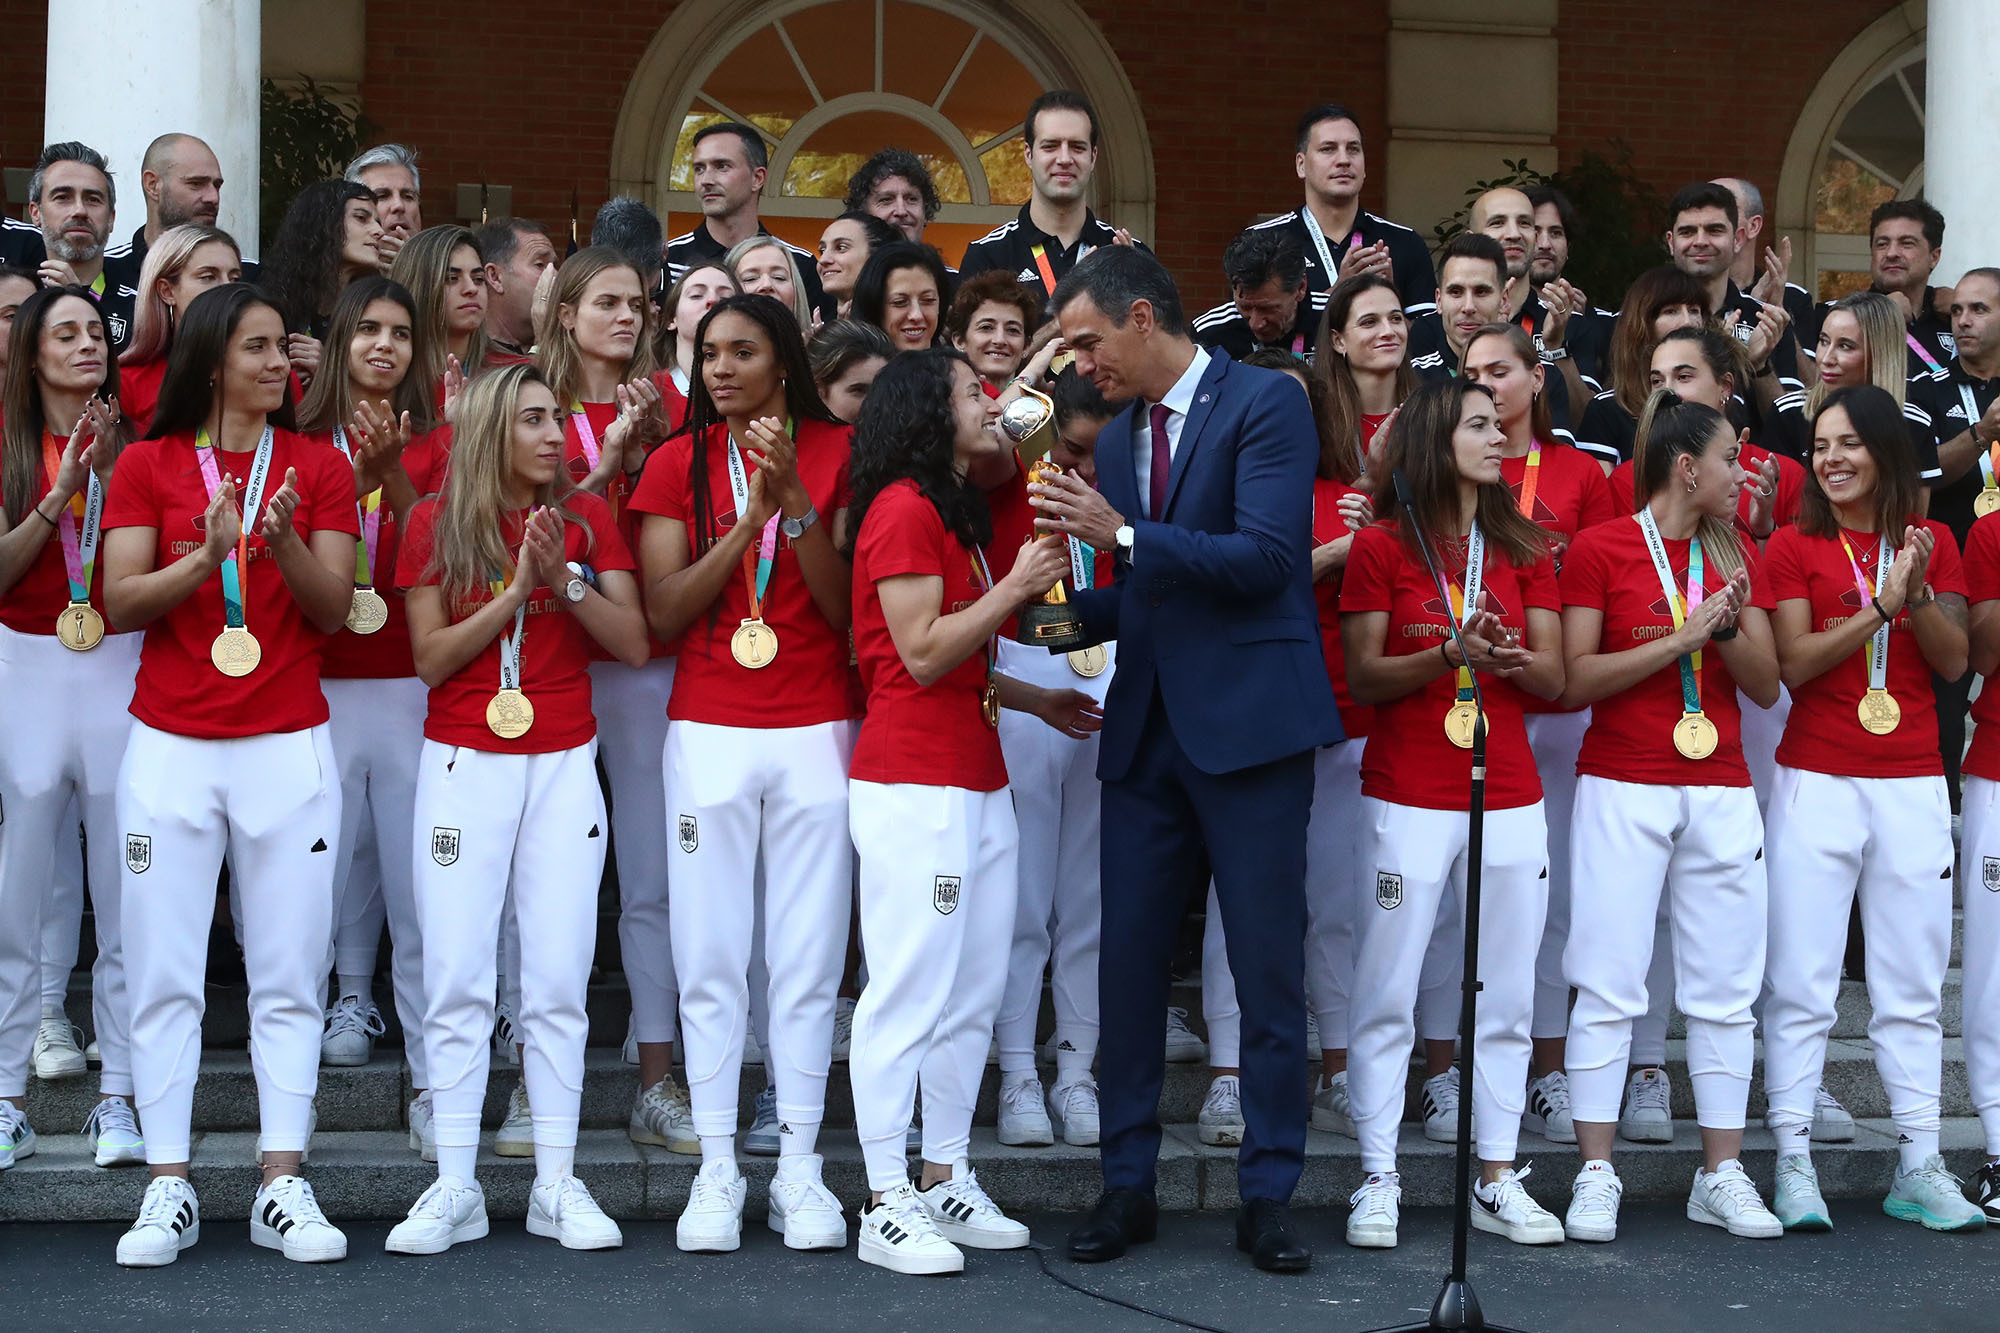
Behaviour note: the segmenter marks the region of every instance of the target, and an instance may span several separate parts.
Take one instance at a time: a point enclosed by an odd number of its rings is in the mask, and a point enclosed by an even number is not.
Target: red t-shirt
[[[1569,545],[1581,531],[1620,516],[1621,506],[1616,503],[1601,468],[1593,457],[1574,447],[1543,440],[1531,518],[1550,533],[1555,546],[1553,572],[1559,573]],[[1502,478],[1520,506],[1531,454],[1502,459]],[[1524,711],[1532,715],[1567,712],[1557,702],[1522,694]]]
[[[613,478],[606,492],[622,538],[635,557],[639,547],[640,515],[628,504],[633,485],[625,474]],[[584,449],[576,412],[571,412],[565,423],[565,464],[572,484],[580,485],[594,467]],[[600,448],[604,436],[619,414],[616,403],[585,403],[583,413]],[[679,650],[679,640],[670,643],[649,636],[650,656],[655,659],[674,656]],[[591,640],[592,661],[614,661],[613,655]],[[678,424],[670,414],[669,423]]]
[[[59,614],[71,603],[61,531],[50,527],[47,539],[37,556],[11,588],[0,594],[0,623],[19,633],[53,637]],[[89,603],[104,617],[102,541],[93,568],[90,572]],[[80,553],[85,519],[77,511],[87,506],[87,486],[73,497],[70,522]],[[51,479],[44,463],[35,464],[34,504],[46,510]],[[23,514],[23,524],[46,526],[31,513]],[[68,439],[50,437],[59,451]],[[107,635],[114,632],[107,615],[104,628]]]
[[[512,620],[464,667],[430,692],[424,732],[426,739],[488,752],[516,754],[552,753],[580,746],[596,735],[588,668],[596,640],[547,584],[538,584],[528,603],[521,653],[521,688],[535,710],[531,730],[517,739],[500,738],[486,724],[486,706],[500,687],[501,639],[512,633]],[[578,493],[562,501],[572,521],[565,524],[565,552],[569,561],[587,564],[598,572],[634,570],[632,558],[601,497]],[[437,572],[428,568],[439,501],[426,500],[411,511],[397,575],[400,588],[439,585]],[[510,551],[518,551],[527,511],[513,511],[502,516],[503,540]],[[483,586],[470,601],[449,606],[453,623],[466,619],[492,598]]]
[[[1781,454],[1774,454],[1754,444],[1745,444],[1740,453],[1740,462],[1747,475],[1746,483],[1739,498],[1736,526],[1743,535],[1754,538],[1749,522],[1753,492],[1763,460],[1768,457],[1776,458],[1778,466],[1778,486],[1774,516],[1774,529],[1791,525],[1796,519],[1806,479],[1805,469],[1795,461]],[[1617,509],[1624,513],[1629,505],[1635,513],[1633,462],[1626,459],[1610,473],[1609,486]]]
[[[1362,764],[1362,794],[1397,804],[1430,809],[1465,810],[1470,802],[1470,752],[1453,745],[1444,732],[1445,715],[1457,698],[1457,675],[1451,672],[1400,698],[1377,706]],[[1436,652],[1450,633],[1450,606],[1440,601],[1422,560],[1406,550],[1396,526],[1381,522],[1356,535],[1344,573],[1339,601],[1343,615],[1388,612],[1385,653],[1395,656]],[[1487,809],[1524,807],[1542,799],[1542,788],[1527,741],[1522,707],[1526,694],[1509,681],[1489,675],[1481,678],[1489,726]],[[1523,569],[1488,547],[1483,585],[1493,611],[1525,641],[1527,607],[1558,611],[1559,595],[1551,561],[1544,558]],[[1462,583],[1465,555],[1463,547],[1439,553],[1447,576]]]
[[[160,357],[144,363],[132,364],[121,363],[119,367],[119,413],[135,432],[142,435],[147,431],[156,408],[167,363],[167,355],[163,353]]]
[[[1007,480],[985,491],[993,526],[993,537],[983,550],[994,578],[1001,578],[1010,570],[1023,545],[1042,535],[1033,528],[1037,512],[1030,501],[1017,460]],[[1115,577],[1113,558],[1110,552],[1096,551],[1092,564],[1093,587],[1107,587]],[[1002,637],[1013,638],[1018,630],[1018,615],[1010,615],[1000,630]],[[1076,588],[1073,575],[1065,574],[1064,585],[1073,595]]]
[[[985,593],[973,551],[962,545],[915,483],[905,478],[882,490],[870,505],[857,538],[853,572],[854,634],[867,704],[849,769],[852,778],[879,783],[909,783],[995,792],[1009,780],[996,730],[985,723],[980,702],[987,683],[986,651],[976,651],[928,688],[915,682],[894,646],[883,612],[877,581],[903,575],[937,576],[943,580],[940,615],[963,611]]]
[[[1360,432],[1363,458],[1368,459],[1373,458],[1376,452],[1376,440],[1383,425],[1392,413],[1376,414],[1361,413],[1360,418]]]
[[[327,642],[322,663],[322,677],[333,679],[382,679],[411,677],[415,672],[407,619],[397,575],[400,536],[394,514],[385,504],[379,509],[380,525],[372,572],[372,585],[389,610],[386,623],[372,635],[360,635],[344,627]],[[402,463],[419,498],[434,494],[440,489],[450,442],[449,429],[441,427],[412,440],[402,455]],[[331,445],[331,430],[309,437]]]
[[[698,614],[682,638],[669,716],[675,720],[754,728],[807,726],[858,717],[862,710],[860,683],[850,659],[849,635],[829,624],[814,604],[791,541],[779,532],[773,570],[760,613],[778,639],[777,657],[761,670],[742,667],[731,654],[730,639],[749,614],[749,589],[740,570],[731,572],[716,602]],[[797,469],[821,523],[829,524],[849,502],[850,426],[807,420],[797,427]],[[630,501],[632,510],[677,519],[687,527],[690,560],[699,558],[695,502],[690,480],[695,437],[673,436],[654,452]],[[729,476],[726,426],[717,425],[705,433],[708,498],[717,539],[737,521]],[[756,574],[755,540],[751,547],[751,578]]]
[[[1340,623],[1342,571],[1338,569],[1313,585],[1318,607],[1324,654],[1343,729],[1350,740],[1367,736],[1375,710],[1355,704],[1347,683]],[[1330,479],[1314,478],[1313,544],[1317,546],[1336,540],[1349,530],[1337,509],[1338,501],[1346,495],[1361,493],[1353,487]]]
[[[246,677],[226,677],[211,663],[211,646],[226,624],[220,566],[189,596],[147,627],[131,712],[140,721],[158,730],[201,739],[225,739],[306,729],[327,721],[328,711],[319,683],[321,653],[327,638],[307,622],[283,580],[268,544],[254,532],[263,514],[250,515],[244,594],[246,626],[261,646],[260,664]],[[156,530],[155,569],[163,569],[201,547],[208,497],[192,433],[136,442],[121,453],[107,498],[103,530],[141,526]],[[266,502],[285,483],[287,469],[296,469],[299,500],[292,523],[303,538],[321,530],[357,535],[352,466],[328,445],[277,429],[264,495]],[[245,502],[256,451],[215,451],[218,471],[235,481],[239,506]]]
[[[1906,607],[1897,613],[1889,635],[1889,656],[1885,687],[1901,707],[1901,723],[1889,734],[1876,736],[1861,726],[1856,712],[1867,686],[1868,673],[1865,646],[1827,672],[1791,690],[1792,708],[1775,758],[1787,767],[1845,776],[1878,778],[1928,776],[1942,774],[1930,672],[1910,625]],[[1856,587],[1845,550],[1838,538],[1812,537],[1790,526],[1779,530],[1767,545],[1763,576],[1752,595],[1757,605],[1771,611],[1786,600],[1808,600],[1811,632],[1823,632],[1849,619],[1869,603]],[[1938,593],[1966,593],[1958,549],[1948,528],[1935,521],[1915,519],[1931,529],[1936,541],[1926,579]],[[1872,586],[1877,580],[1878,534],[1849,532],[1846,537]]]
[[[689,406],[689,397],[677,386],[670,369],[661,369],[651,378],[661,393],[669,432],[676,431],[686,422]]]
[[[1969,531],[1964,553],[1963,570],[1968,599],[1973,604],[2000,599],[2000,513],[1977,518]],[[2000,686],[1989,676],[1970,708],[1975,726],[1971,746],[1963,762],[1964,775],[2000,781]]]
[[[1718,731],[1716,750],[1704,760],[1688,760],[1674,747],[1673,728],[1686,710],[1678,661],[1630,687],[1594,703],[1576,772],[1622,782],[1672,786],[1750,786],[1751,780],[1741,749],[1741,715],[1736,686],[1718,648],[1703,651],[1699,683],[1702,709]],[[1586,530],[1571,547],[1559,579],[1564,605],[1594,608],[1603,614],[1598,652],[1606,654],[1622,652],[1671,635],[1674,628],[1671,608],[1662,589],[1639,522],[1629,517]],[[1684,597],[1689,570],[1689,541],[1662,538],[1676,587]],[[1729,582],[1706,552],[1702,585],[1707,596],[1721,591]]]

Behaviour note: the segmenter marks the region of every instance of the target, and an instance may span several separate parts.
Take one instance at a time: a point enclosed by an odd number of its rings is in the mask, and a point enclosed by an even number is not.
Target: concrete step
[[[78,1136],[45,1136],[39,1152],[0,1176],[0,1221],[128,1221],[135,1213],[146,1182],[145,1171],[96,1169]],[[335,1221],[399,1218],[436,1175],[399,1133],[322,1131],[316,1136],[308,1173],[322,1206]],[[631,1144],[619,1130],[591,1130],[581,1134],[575,1167],[606,1211],[619,1218],[672,1218],[683,1208],[699,1159]],[[984,1129],[974,1131],[971,1155],[985,1188],[1002,1207],[1015,1212],[1077,1212],[1089,1206],[1100,1189],[1099,1157],[1095,1148],[1005,1148]],[[1158,1198],[1163,1209],[1226,1209],[1236,1206],[1235,1150],[1203,1147],[1190,1123],[1167,1124],[1159,1158]],[[1896,1158],[1893,1130],[1883,1121],[1865,1121],[1854,1144],[1816,1146],[1814,1158],[1824,1194],[1852,1209],[1875,1209],[1889,1184]],[[208,1225],[241,1226],[256,1190],[255,1135],[211,1132],[197,1137],[192,1164]],[[1684,1123],[1671,1145],[1618,1145],[1618,1164],[1628,1200],[1683,1199],[1702,1156],[1695,1128]],[[1293,1202],[1300,1207],[1342,1206],[1361,1177],[1357,1144],[1343,1136],[1309,1133],[1306,1166]],[[1448,1204],[1452,1194],[1453,1151],[1406,1128],[1398,1152],[1406,1206]],[[1534,1164],[1530,1192],[1560,1216],[1579,1162],[1576,1150],[1523,1135],[1519,1157]],[[524,1216],[533,1162],[482,1153],[478,1167],[490,1214],[507,1219]],[[826,1184],[852,1208],[864,1197],[865,1177],[852,1130],[830,1130],[822,1135]],[[1981,1141],[1976,1120],[1946,1119],[1942,1137],[1948,1164],[1963,1177],[1978,1166]],[[1769,1133],[1755,1128],[1747,1136],[1742,1161],[1768,1199],[1774,1168],[1774,1147]],[[774,1159],[741,1158],[750,1186],[747,1213],[762,1220]]]

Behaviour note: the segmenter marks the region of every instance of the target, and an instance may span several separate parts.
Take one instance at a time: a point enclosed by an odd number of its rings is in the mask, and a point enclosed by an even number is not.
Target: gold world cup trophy
[[[999,422],[1001,431],[1014,445],[1028,484],[1033,484],[1061,471],[1047,456],[1056,439],[1054,404],[1049,397],[1024,385],[1021,395],[1004,408]],[[1054,651],[1067,651],[1078,647],[1085,641],[1082,620],[1068,601],[1063,583],[1059,580],[1040,600],[1024,606],[1019,613],[1016,638],[1021,643]]]

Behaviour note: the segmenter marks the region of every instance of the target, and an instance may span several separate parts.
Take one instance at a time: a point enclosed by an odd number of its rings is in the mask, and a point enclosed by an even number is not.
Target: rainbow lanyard
[[[1890,621],[1885,618],[1868,642],[1868,688],[1872,691],[1884,690],[1886,684],[1886,666],[1889,648]],[[1875,603],[1875,586],[1861,566],[1843,530],[1840,534],[1840,540],[1850,564],[1851,572],[1864,609]],[[1885,531],[1880,538],[1877,560],[1877,575],[1887,569],[1893,554],[1888,535]]]
[[[242,506],[236,550],[224,557],[221,568],[225,608],[225,626],[231,629],[242,629],[247,627],[246,611],[248,562],[247,557],[249,535],[260,511],[274,446],[274,430],[267,424],[260,439]],[[216,450],[205,428],[197,431],[196,448],[208,498],[212,502],[221,487],[220,471],[214,457]]]
[[[595,470],[601,458],[601,445],[595,430],[588,418],[584,405],[579,401],[572,401],[567,419],[574,424],[581,451],[590,469]],[[618,493],[620,479],[615,478],[606,487],[605,497],[615,521],[618,513]]]
[[[1704,600],[1704,554],[1698,537],[1690,538],[1688,583],[1685,596],[1677,589],[1661,535],[1649,508],[1641,508],[1635,516],[1645,536],[1650,557],[1665,594],[1675,630],[1682,628],[1687,618]],[[1690,654],[1681,654],[1678,660],[1685,714],[1702,713],[1700,679],[1704,651],[1698,647]]]
[[[525,638],[525,620],[528,607],[528,600],[516,609],[512,630],[499,639],[500,659],[500,689],[519,692],[521,688],[522,651]],[[514,573],[510,570],[503,574],[495,574],[487,583],[491,600],[498,600],[504,593]]]
[[[1940,372],[1942,368],[1937,361],[1933,359],[1923,345],[1913,334],[1906,331],[1906,342],[1909,347],[1933,374]]]
[[[744,550],[743,569],[749,604],[748,615],[751,620],[761,619],[761,609],[773,575],[781,512],[775,512],[764,526],[758,541],[752,544],[756,552],[753,574],[751,547]],[[749,496],[747,472],[740,450],[732,434],[728,439],[727,457],[730,483],[738,521],[748,512]],[[786,433],[796,441],[795,420],[787,418]]]
[[[360,536],[357,542],[355,588],[371,588],[373,581],[372,572],[379,544],[381,517],[382,488],[378,487],[357,503]],[[351,463],[352,453],[343,427],[336,425],[333,429],[333,443]]]
[[[94,565],[100,537],[104,488],[93,470],[88,475],[85,490],[73,495],[63,509],[58,529],[72,604],[87,602],[94,577]],[[44,435],[43,459],[51,490],[59,473],[64,445],[52,435]],[[81,535],[78,528],[79,518],[82,522]]]
[[[1454,622],[1462,629],[1469,615],[1476,609],[1483,585],[1484,538],[1482,530],[1475,519],[1468,536],[1467,555],[1462,594],[1459,584],[1447,580]],[[1458,669],[1456,698],[1460,702],[1471,702],[1474,698],[1472,673],[1467,659]]]

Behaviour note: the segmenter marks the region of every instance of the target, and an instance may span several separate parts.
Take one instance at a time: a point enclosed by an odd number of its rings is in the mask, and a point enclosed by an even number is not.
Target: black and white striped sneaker
[[[294,1175],[282,1175],[263,1187],[255,1198],[250,1215],[251,1241],[258,1246],[280,1250],[288,1260],[310,1263],[339,1261],[347,1257],[346,1236],[330,1224],[320,1209],[309,1183]]]
[[[954,1178],[915,1192],[919,1204],[927,1210],[941,1235],[957,1245],[983,1249],[1010,1249],[1026,1247],[1031,1239],[1028,1227],[1006,1216],[984,1191],[966,1159],[960,1158],[954,1165]]]
[[[964,1254],[941,1234],[930,1213],[908,1182],[885,1192],[880,1202],[861,1211],[857,1254],[863,1261],[896,1272],[918,1275],[957,1273],[964,1271]]]
[[[199,1208],[195,1193],[187,1180],[172,1175],[153,1178],[148,1185],[137,1220],[118,1242],[116,1255],[119,1265],[131,1267],[156,1267],[173,1263],[181,1251],[195,1244],[199,1236]]]

